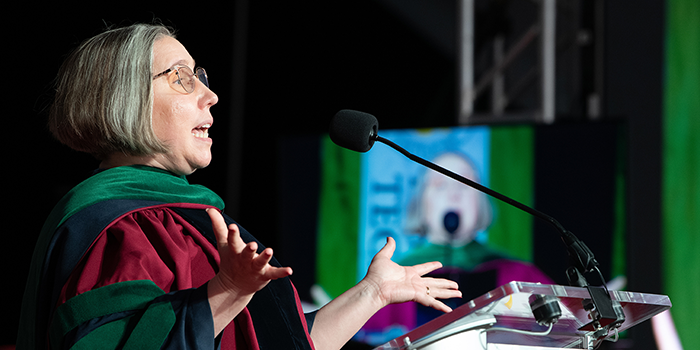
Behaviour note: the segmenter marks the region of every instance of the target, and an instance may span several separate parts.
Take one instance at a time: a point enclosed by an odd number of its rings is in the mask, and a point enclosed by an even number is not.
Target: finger
[[[447,313],[453,311],[451,310],[453,309],[443,303],[443,302],[433,299],[430,300],[425,303],[420,302],[425,306],[430,307],[439,311],[441,311]]]
[[[212,222],[213,229],[215,233],[216,238],[218,246],[226,245],[228,241],[228,236],[229,236],[227,227],[223,217],[219,211],[213,208],[207,208],[206,210]]]
[[[433,289],[444,290],[458,290],[459,286],[457,282],[448,279],[438,278],[427,278],[427,277],[423,279],[426,280],[426,285],[430,287],[432,292]]]
[[[433,298],[434,299],[445,299],[459,298],[463,297],[461,291],[453,289],[447,289],[429,287],[429,294],[426,293],[426,295]]]
[[[267,248],[261,252],[258,256],[256,256],[252,262],[252,267],[257,270],[262,270],[270,261],[272,257],[273,253],[272,249],[271,248]]]
[[[453,310],[441,301],[436,299],[437,298],[444,299],[457,298],[457,297],[461,298],[461,292],[453,290],[445,290],[429,288],[429,295],[427,290],[418,294],[415,301],[425,306],[444,312],[450,312]]]
[[[265,277],[271,280],[282,278],[292,275],[293,271],[290,267],[274,267],[270,266],[265,272]]]
[[[389,236],[385,245],[376,255],[377,256],[383,256],[388,258],[391,259],[395,250],[396,246],[395,240],[391,237]]]
[[[241,252],[242,257],[243,261],[251,261],[254,265],[255,260],[257,257],[257,243],[255,242],[250,242],[244,246]]]
[[[442,267],[442,263],[441,263],[437,261],[432,261],[434,262],[429,262],[421,264],[415,265],[413,267],[420,276],[422,276],[433,271]]]
[[[227,241],[232,250],[237,253],[241,252],[245,252],[247,250],[246,246],[247,246],[245,242],[241,239],[239,227],[235,224],[229,224],[227,232],[228,232]],[[254,244],[253,248],[253,252],[257,251],[257,244]],[[250,243],[255,243],[254,241]]]
[[[420,289],[416,292],[420,294],[426,293],[426,295],[435,299],[441,299],[462,298],[462,292],[458,289],[458,285],[456,282],[446,279],[441,279],[429,278],[425,277],[422,278],[425,287],[417,287]]]

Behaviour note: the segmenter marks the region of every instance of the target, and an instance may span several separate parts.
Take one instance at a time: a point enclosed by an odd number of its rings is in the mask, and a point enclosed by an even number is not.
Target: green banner
[[[700,3],[696,0],[667,0],[665,67],[663,166],[663,245],[662,258],[663,266],[664,294],[668,294],[673,305],[671,312],[684,349],[700,349],[700,335],[697,331],[698,317],[700,313],[700,301],[697,296],[700,289],[700,208],[700,136],[700,49]]]

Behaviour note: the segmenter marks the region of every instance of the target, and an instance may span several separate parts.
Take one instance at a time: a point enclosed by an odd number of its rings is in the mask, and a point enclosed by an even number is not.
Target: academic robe
[[[304,315],[296,291],[289,278],[274,280],[256,294],[246,308],[215,339],[212,316],[207,297],[206,282],[218,272],[219,257],[211,222],[205,208],[223,209],[223,201],[213,192],[202,186],[188,184],[186,178],[159,169],[143,166],[127,166],[100,171],[74,188],[59,202],[45,223],[36,246],[24,296],[17,349],[102,348],[126,348],[149,349],[165,348],[242,349],[314,349],[309,334],[314,315]],[[241,227],[241,237],[246,243],[256,239]],[[224,215],[227,224],[235,222]],[[258,242],[259,252],[266,248]],[[274,258],[271,264],[281,266]]]

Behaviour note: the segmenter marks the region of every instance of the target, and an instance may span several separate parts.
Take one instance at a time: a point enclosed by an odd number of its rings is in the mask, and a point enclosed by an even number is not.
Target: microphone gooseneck
[[[587,288],[592,298],[593,309],[601,312],[595,316],[595,321],[604,326],[618,327],[624,321],[624,316],[615,313],[607,288],[598,263],[590,249],[571,232],[565,229],[557,220],[552,217],[502,194],[413,154],[407,151],[393,142],[378,135],[378,123],[375,117],[367,113],[350,110],[341,110],[332,118],[330,134],[331,139],[339,146],[360,152],[367,152],[377,140],[393,148],[411,160],[511,205],[551,224],[560,234],[562,240],[567,248],[571,265],[565,272],[570,285]],[[605,288],[592,287],[582,275],[593,271],[597,272]]]
[[[367,152],[377,140],[393,148],[411,160],[498,199],[549,223],[561,234],[561,238],[567,247],[572,264],[576,267],[578,274],[567,271],[567,275],[576,279],[570,281],[572,285],[583,286],[587,285],[581,274],[590,272],[596,269],[599,265],[590,249],[572,233],[564,228],[557,220],[550,216],[502,194],[413,154],[388,139],[378,135],[378,123],[376,117],[367,113],[345,109],[336,113],[331,122],[330,134],[331,140],[339,146],[360,152]]]
[[[433,163],[426,160],[411,153],[389,140],[377,135],[375,140],[384,143],[398,151],[408,158],[420,164],[469,186],[520,209],[553,225],[561,234],[562,239],[569,249],[570,253],[575,257],[572,262],[581,273],[586,273],[591,271],[599,265],[597,261],[588,247],[560,224],[557,220],[550,216],[491,189]]]

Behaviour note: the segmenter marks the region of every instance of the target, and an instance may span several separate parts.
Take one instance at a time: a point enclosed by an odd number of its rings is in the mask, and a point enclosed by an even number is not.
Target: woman
[[[224,203],[216,194],[201,186],[188,184],[185,176],[207,166],[211,160],[209,128],[214,124],[210,109],[219,99],[209,88],[205,70],[196,67],[193,58],[165,27],[154,25],[136,25],[108,31],[85,41],[66,61],[60,70],[49,125],[57,139],[71,148],[92,154],[101,161],[98,172],[67,193],[47,219],[36,247],[24,300],[17,348],[120,347],[156,348],[160,347],[246,349],[340,349],[373,313],[389,304],[413,300],[447,313],[451,310],[436,298],[460,297],[456,282],[421,277],[442,265],[436,262],[404,268],[390,261],[395,245],[391,238],[377,255],[362,281],[312,315],[303,315],[295,289],[289,280],[292,270],[277,263],[270,248],[266,248],[222,213]]]

